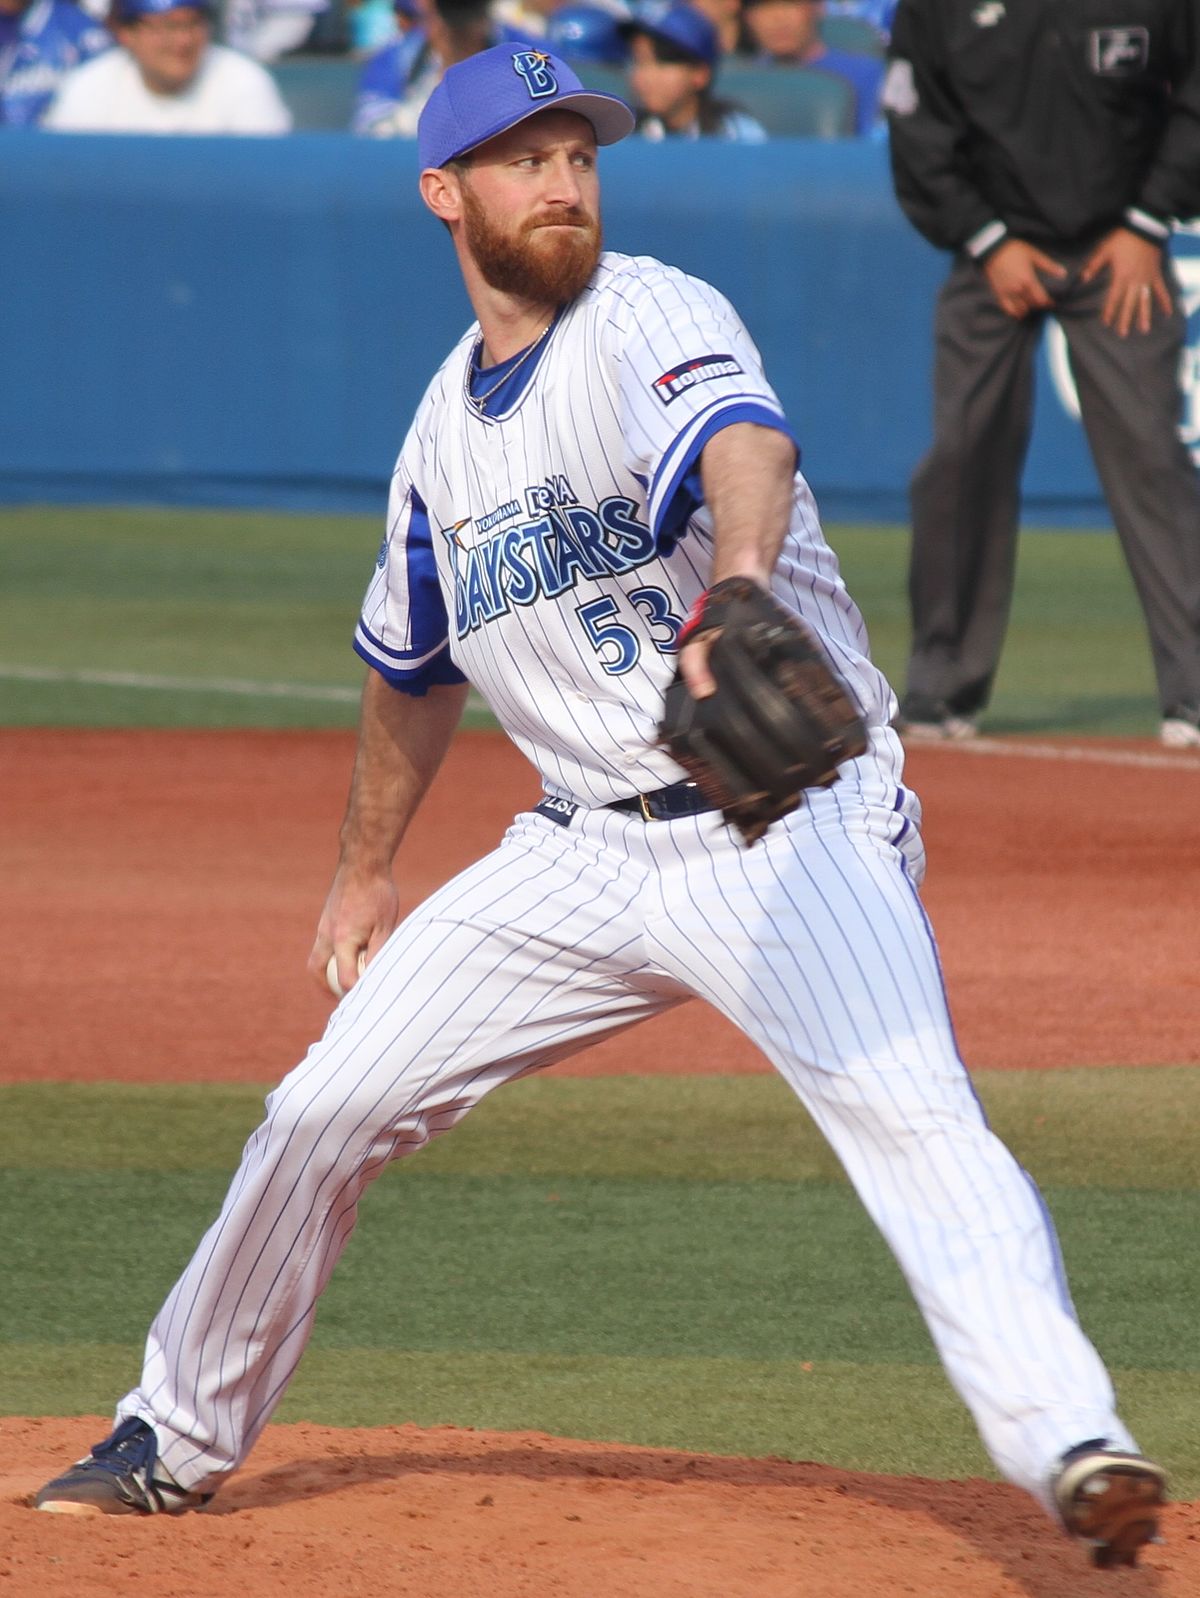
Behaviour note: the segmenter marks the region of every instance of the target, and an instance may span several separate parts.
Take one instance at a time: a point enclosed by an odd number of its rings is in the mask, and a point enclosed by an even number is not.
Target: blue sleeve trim
[[[394,670],[418,672],[448,647],[448,639],[435,640],[428,648],[413,647],[398,649],[387,645],[365,623],[360,617],[356,630],[356,635],[363,647],[382,659],[385,666],[395,663]]]
[[[388,555],[387,559],[403,559],[405,567],[407,606],[405,633],[407,647],[400,649],[383,642],[360,617],[354,641],[355,651],[395,687],[422,696],[430,685],[464,683],[468,680],[452,661],[449,649],[450,625],[439,580],[433,545],[433,534],[426,506],[414,488],[409,488],[409,516],[402,549]]]
[[[432,531],[427,508],[415,488],[410,488],[411,513],[404,543],[408,604],[408,631],[413,645],[412,654],[427,655],[449,638],[450,630],[446,607],[438,576]]]
[[[450,658],[448,646],[416,672],[390,668],[364,646],[356,636],[353,642],[354,651],[393,688],[415,697],[424,697],[430,687],[460,685],[469,681]]]
[[[676,466],[662,500],[652,529],[658,555],[669,555],[683,534],[689,519],[704,502],[700,473],[700,456],[704,448],[716,433],[735,423],[748,422],[770,427],[784,434],[796,448],[798,461],[800,452],[797,440],[785,417],[774,409],[755,401],[743,401],[722,409],[710,418],[698,429],[683,458]]]

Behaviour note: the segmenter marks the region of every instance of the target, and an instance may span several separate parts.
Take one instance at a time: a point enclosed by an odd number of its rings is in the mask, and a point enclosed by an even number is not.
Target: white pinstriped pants
[[[268,1098],[266,1119],[250,1139],[222,1210],[152,1325],[141,1384],[118,1406],[155,1426],[163,1464],[184,1487],[213,1486],[244,1459],[293,1373],[311,1329],[317,1301],[355,1224],[358,1199],[385,1164],[448,1129],[492,1089],[696,993],[711,1002],[762,1048],[812,1114],[900,1263],[946,1367],[1000,1471],[1047,1503],[1046,1479],[1064,1449],[1097,1436],[1130,1448],[1102,1362],[1077,1325],[1062,1279],[1055,1237],[1035,1187],[986,1124],[955,1048],[934,944],[913,884],[923,867],[916,800],[897,784],[898,754],[885,733],[878,750],[747,851],[713,815],[654,823],[606,809],[578,810],[567,827],[534,812],[519,816],[498,848],[440,890],[401,925],[333,1015],[324,1037]]]

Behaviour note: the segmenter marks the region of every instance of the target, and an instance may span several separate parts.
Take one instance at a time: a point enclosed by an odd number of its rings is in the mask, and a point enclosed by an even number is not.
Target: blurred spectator
[[[418,117],[446,67],[501,42],[512,42],[518,47],[537,47],[538,41],[494,21],[484,0],[414,0],[422,19],[365,63],[360,79],[352,126],[354,132],[382,136],[415,137]]]
[[[415,137],[416,122],[422,107],[440,77],[441,65],[431,48],[423,22],[412,23],[404,16],[405,24],[394,37],[365,62],[360,75],[351,127],[353,132],[389,136]],[[403,14],[396,6],[397,20]]]
[[[660,141],[670,137],[691,139],[707,136],[748,143],[763,143],[767,136],[761,124],[735,106],[716,98],[712,84],[721,53],[717,29],[705,14],[684,0],[645,0],[634,7],[633,19],[621,26],[631,41],[630,83],[638,114],[638,130],[644,138]]]
[[[419,23],[420,15],[413,0],[358,0],[347,7],[346,16],[351,54],[369,56],[384,48]]]
[[[45,117],[44,126],[60,131],[97,132],[220,134],[275,134],[289,131],[292,120],[269,73],[257,63],[232,50],[211,42],[212,18],[207,6],[178,0],[118,0],[113,26],[120,48],[105,53],[67,73]]]
[[[223,0],[220,35],[228,46],[263,62],[273,62],[286,53],[300,49],[307,41],[319,16],[328,9],[329,0]]]
[[[825,11],[828,16],[850,16],[870,23],[885,40],[890,36],[892,21],[899,0],[825,0]]]
[[[885,63],[875,57],[832,48],[824,43],[819,29],[824,10],[821,0],[745,0],[745,25],[763,61],[826,72],[846,79],[854,90],[856,106],[855,131],[861,135],[882,129],[879,100]]]
[[[703,12],[716,27],[722,56],[728,56],[745,50],[746,46],[743,18],[742,0],[691,0],[697,9]]]
[[[110,32],[69,0],[0,0],[0,126],[30,126],[39,122],[65,73],[113,46]]]
[[[547,37],[550,18],[559,7],[561,0],[491,0],[490,10],[494,20],[504,28],[515,32],[523,38],[541,41]]]
[[[629,45],[620,24],[629,18],[629,9],[623,6],[618,8],[595,4],[568,4],[559,7],[549,19],[546,36],[546,46],[571,63],[590,63],[600,65],[625,65],[629,55]]]

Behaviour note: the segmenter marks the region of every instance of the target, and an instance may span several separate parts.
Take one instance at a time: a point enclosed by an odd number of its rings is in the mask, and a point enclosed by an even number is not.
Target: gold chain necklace
[[[489,399],[515,375],[546,338],[554,324],[555,319],[553,315],[550,321],[503,374],[500,379],[481,395],[472,394],[470,385],[472,372],[476,369],[476,356],[482,353],[484,335],[480,334],[473,349],[467,372],[467,398],[481,415]]]

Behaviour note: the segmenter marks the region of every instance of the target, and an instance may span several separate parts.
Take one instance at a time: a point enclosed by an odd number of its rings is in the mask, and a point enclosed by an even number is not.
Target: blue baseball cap
[[[209,0],[115,0],[114,11],[116,20],[132,20],[143,16],[162,14],[181,9],[193,9],[211,16],[213,7]]]
[[[567,4],[559,7],[548,19],[546,37],[559,55],[570,60],[611,65],[624,65],[628,56],[628,42],[620,27],[627,14],[618,14],[600,5],[586,4]]]
[[[658,38],[709,67],[716,67],[720,54],[719,37],[715,26],[708,16],[684,0],[642,0],[633,6],[630,20],[621,25],[621,31],[627,35],[644,34]]]
[[[421,169],[438,168],[542,111],[559,108],[576,112],[592,123],[598,145],[616,143],[632,131],[636,120],[628,105],[615,95],[586,90],[576,74],[561,58],[544,49],[518,48],[511,43],[490,48],[448,68],[422,110],[418,124],[418,150]]]

